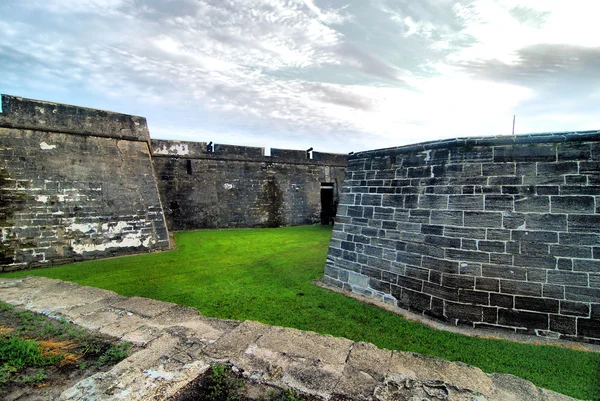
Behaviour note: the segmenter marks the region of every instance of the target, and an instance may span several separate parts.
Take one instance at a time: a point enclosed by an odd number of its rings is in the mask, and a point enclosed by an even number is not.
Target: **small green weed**
[[[298,393],[295,389],[291,388],[286,388],[279,392],[270,392],[269,394],[268,401],[305,401],[307,398]]]
[[[230,366],[222,364],[212,364],[211,367],[206,386],[207,392],[206,397],[206,401],[236,401],[240,399],[240,390],[243,388],[244,384],[243,380],[235,375],[232,371]]]
[[[121,342],[113,345],[104,352],[98,359],[96,363],[101,366],[102,365],[110,365],[115,364],[124,359],[130,354],[131,350],[131,342]]]
[[[39,369],[36,374],[32,376],[24,375],[21,379],[23,383],[32,383],[37,384],[41,383],[48,378],[48,375],[45,369]]]

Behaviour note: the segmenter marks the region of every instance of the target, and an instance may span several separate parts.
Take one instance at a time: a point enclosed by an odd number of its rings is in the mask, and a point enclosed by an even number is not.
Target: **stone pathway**
[[[205,372],[213,362],[230,362],[251,381],[280,388],[292,388],[326,399],[386,400],[514,401],[565,401],[574,399],[536,386],[525,380],[509,375],[499,374],[489,375],[475,367],[411,353],[380,349],[371,344],[291,329],[266,325],[251,321],[239,322],[202,317],[195,309],[139,297],[124,297],[113,292],[40,277],[27,277],[15,279],[0,279],[0,300],[54,317],[63,317],[83,327],[131,342],[143,348],[104,373],[100,373],[81,381],[61,394],[61,400],[163,400],[175,394],[198,376]]]

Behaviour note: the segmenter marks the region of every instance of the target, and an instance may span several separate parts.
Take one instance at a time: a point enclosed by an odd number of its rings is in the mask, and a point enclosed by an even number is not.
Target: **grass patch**
[[[0,301],[0,398],[10,392],[12,388],[23,386],[46,386],[46,381],[57,380],[64,383],[64,375],[75,370],[83,370],[92,368],[92,373],[101,368],[113,365],[128,355],[130,344],[125,342],[115,343],[107,338],[93,334],[80,327],[72,325],[63,320],[56,320],[24,310],[17,309]]]
[[[375,307],[314,286],[310,282],[322,276],[331,231],[329,227],[310,226],[272,229],[190,231],[176,233],[177,251],[85,262],[39,270],[2,274],[1,277],[15,277],[29,274],[65,280],[111,290],[126,296],[141,296],[196,307],[206,316],[243,320],[250,319],[269,324],[292,327],[374,343],[377,347],[422,353],[477,366],[487,372],[509,373],[529,380],[537,385],[582,399],[600,400],[600,354],[552,346],[540,346],[466,336],[432,329]]]

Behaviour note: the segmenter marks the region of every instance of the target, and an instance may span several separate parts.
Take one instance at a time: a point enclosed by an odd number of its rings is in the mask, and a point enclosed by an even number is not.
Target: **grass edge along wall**
[[[436,318],[449,323],[508,330],[514,332],[600,343],[600,131],[454,139],[358,153],[350,156],[325,269],[324,281],[329,284]]]

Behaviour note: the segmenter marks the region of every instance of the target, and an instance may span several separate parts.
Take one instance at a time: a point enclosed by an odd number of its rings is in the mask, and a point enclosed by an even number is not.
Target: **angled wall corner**
[[[169,247],[168,233],[152,168],[147,124],[145,118],[79,107],[2,95],[2,112],[0,116],[0,193],[0,219],[2,234],[0,253],[0,264],[3,271],[48,266],[80,260],[165,249]]]

